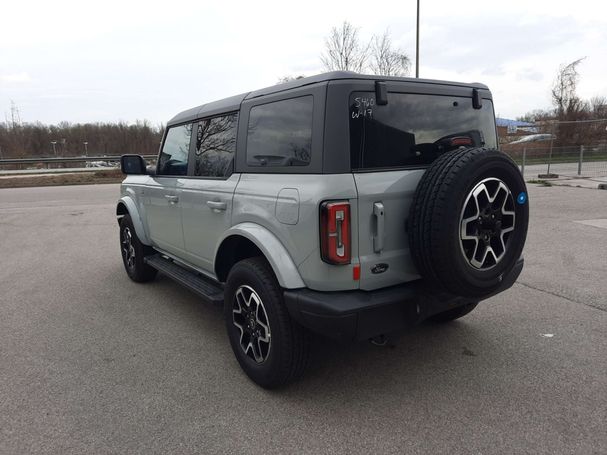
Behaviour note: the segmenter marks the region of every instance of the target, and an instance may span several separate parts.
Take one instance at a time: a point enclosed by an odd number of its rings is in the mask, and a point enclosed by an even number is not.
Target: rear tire
[[[443,323],[449,322],[462,317],[468,314],[474,310],[477,306],[479,302],[473,302],[464,305],[432,316],[429,320],[434,322]]]
[[[137,235],[130,214],[125,214],[120,221],[120,241],[121,253],[125,269],[129,277],[136,282],[146,282],[154,280],[158,271],[145,263],[144,257],[154,253],[154,250],[150,247],[141,243]]]
[[[295,323],[290,317],[283,300],[283,291],[265,258],[261,257],[244,259],[232,267],[226,282],[224,312],[226,326],[231,346],[238,362],[249,378],[262,387],[270,389],[282,386],[297,379],[303,374],[309,360],[309,335],[307,330]]]

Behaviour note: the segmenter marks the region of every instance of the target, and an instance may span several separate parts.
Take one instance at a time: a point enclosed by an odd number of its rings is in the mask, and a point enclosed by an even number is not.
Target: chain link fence
[[[500,148],[517,162],[525,178],[537,178],[541,175],[546,176],[552,175],[561,177],[599,179],[604,180],[607,176],[607,119],[593,119],[574,121],[559,121],[549,120],[536,123],[525,131],[518,131],[500,137]]]
[[[594,178],[607,177],[607,144],[589,145],[554,147],[523,147],[517,150],[504,150],[519,165],[525,178],[536,178],[540,175],[555,175],[573,178]]]

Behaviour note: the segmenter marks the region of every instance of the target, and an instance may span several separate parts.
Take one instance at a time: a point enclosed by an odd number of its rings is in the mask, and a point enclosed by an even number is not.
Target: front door
[[[181,215],[181,204],[179,191],[177,187],[178,177],[187,175],[188,158],[191,139],[192,123],[172,127],[168,129],[158,161],[156,175],[151,179],[149,184],[144,191],[144,201],[148,227],[153,245],[169,253],[178,254],[184,253],[184,242]]]
[[[181,225],[181,214],[179,208],[179,199],[176,193],[176,185],[177,179],[170,177],[152,178],[144,191],[145,208],[150,236],[153,245],[168,252],[174,253],[183,250],[183,237]]]

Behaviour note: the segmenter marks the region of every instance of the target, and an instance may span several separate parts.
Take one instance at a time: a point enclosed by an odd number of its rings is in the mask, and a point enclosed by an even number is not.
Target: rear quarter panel
[[[274,234],[286,248],[307,287],[316,290],[346,290],[358,288],[358,282],[353,280],[353,267],[357,262],[344,266],[329,265],[323,262],[320,255],[319,218],[319,209],[321,202],[328,200],[349,200],[352,207],[352,220],[357,219],[356,190],[352,174],[325,175],[319,174],[266,174],[257,173],[242,175],[234,196],[232,225],[247,222],[259,224]],[[286,219],[280,207],[294,202],[294,194],[298,194],[296,223],[292,224],[294,220],[293,209],[289,210],[289,215]],[[352,239],[358,238],[358,229],[356,223],[352,223]],[[358,258],[357,244],[353,241],[352,258]],[[291,188],[298,191],[283,191]],[[282,194],[287,194],[288,198],[283,198]]]

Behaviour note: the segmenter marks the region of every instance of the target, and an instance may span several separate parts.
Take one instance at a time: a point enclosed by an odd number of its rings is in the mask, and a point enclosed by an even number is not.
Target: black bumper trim
[[[330,337],[342,340],[363,340],[401,330],[416,324],[439,313],[480,299],[460,297],[430,289],[422,279],[413,282],[374,291],[364,291],[360,290],[327,292],[313,291],[308,288],[284,291],[284,300],[291,317],[305,327]],[[510,273],[505,277],[500,288],[482,299],[488,298],[505,290],[512,286],[522,271],[524,262],[521,258]]]

